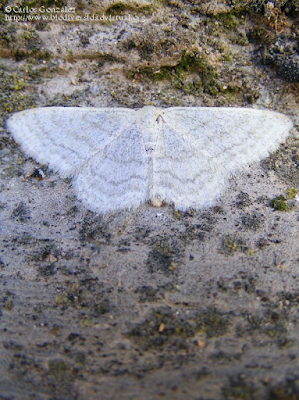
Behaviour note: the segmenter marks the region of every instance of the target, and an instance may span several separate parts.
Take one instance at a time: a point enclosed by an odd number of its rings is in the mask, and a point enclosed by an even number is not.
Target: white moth
[[[286,116],[276,112],[242,108],[195,108],[177,107],[164,109],[147,106],[137,110],[122,108],[93,108],[59,107],[39,108],[16,113],[7,122],[7,127],[24,152],[40,163],[45,164],[65,177],[73,177],[73,185],[76,195],[88,209],[101,213],[111,212],[122,209],[136,207],[149,200],[157,204],[164,202],[174,204],[177,209],[185,210],[191,207],[197,209],[213,205],[223,191],[229,176],[248,164],[266,157],[284,141],[292,127],[292,121]]]

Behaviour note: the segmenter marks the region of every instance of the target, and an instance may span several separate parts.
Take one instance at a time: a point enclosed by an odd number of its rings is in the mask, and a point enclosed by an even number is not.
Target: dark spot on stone
[[[54,264],[46,264],[48,265],[43,265],[39,266],[38,270],[40,275],[44,277],[47,277],[55,275],[56,273],[57,272]]]
[[[240,192],[237,197],[236,200],[236,207],[240,209],[242,209],[251,205],[252,203],[248,194],[249,193],[241,192]]]
[[[258,213],[254,213],[250,214],[247,214],[242,216],[241,218],[242,224],[245,228],[250,229],[255,231],[263,225],[265,219],[263,214]]]
[[[80,335],[81,334],[75,333],[70,333],[67,338],[67,340],[71,342],[80,341],[85,341],[85,338]]]
[[[282,59],[278,64],[278,75],[284,79],[291,82],[299,82],[299,57],[298,57],[291,59]]]
[[[140,295],[139,301],[142,303],[147,302],[152,302],[158,300],[157,290],[155,289],[151,286],[143,286],[139,288],[135,291]]]
[[[148,269],[151,273],[155,273],[159,272],[165,275],[177,275],[178,263],[182,255],[183,251],[181,243],[174,239],[167,241],[162,238],[156,239],[153,245],[153,248],[148,255],[146,263]]]
[[[256,389],[253,383],[247,382],[238,377],[230,379],[230,383],[222,389],[223,396],[225,400],[255,400],[256,398],[256,394],[255,396]]]
[[[228,255],[232,255],[238,251],[245,251],[248,249],[244,240],[236,235],[234,234],[228,234],[230,235],[225,235],[222,237],[221,246],[219,250],[218,251],[223,254]]]
[[[22,201],[16,206],[12,212],[11,217],[17,221],[22,223],[27,222],[30,218],[30,211],[26,204]]]
[[[263,249],[270,245],[269,241],[265,238],[260,238],[259,240],[258,238],[257,245],[260,249]]]
[[[227,317],[214,308],[210,308],[205,310],[198,310],[191,312],[187,315],[174,310],[169,307],[163,307],[154,310],[152,314],[143,322],[132,328],[128,334],[128,337],[139,345],[143,350],[154,348],[162,350],[166,344],[175,349],[180,349],[187,348],[187,341],[191,339],[196,332],[200,332],[209,338],[223,335],[227,330],[229,322]]]
[[[109,243],[111,236],[102,220],[102,217],[96,215],[89,211],[87,215],[83,220],[81,224],[79,232],[81,242],[95,242],[99,244],[105,243]]]

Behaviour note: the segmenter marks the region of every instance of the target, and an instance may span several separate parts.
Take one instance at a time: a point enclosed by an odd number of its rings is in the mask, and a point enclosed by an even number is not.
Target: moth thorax
[[[155,148],[156,150],[157,143],[152,141],[150,142],[148,142],[144,143],[145,150],[147,153],[151,153],[154,152]]]

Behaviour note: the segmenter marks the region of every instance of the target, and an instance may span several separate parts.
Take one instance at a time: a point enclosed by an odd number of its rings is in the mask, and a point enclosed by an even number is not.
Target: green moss
[[[68,305],[70,304],[70,300],[69,300],[68,296],[61,293],[57,293],[55,297],[55,303],[59,305]]]
[[[0,29],[0,43],[1,47],[5,48],[17,61],[30,58],[33,63],[37,63],[39,59],[40,60],[46,60],[50,59],[50,53],[46,50],[42,48],[42,44],[38,34],[37,33],[34,28],[31,27],[26,30],[17,30],[13,24],[8,25],[5,30]]]
[[[202,92],[208,93],[215,96],[219,91],[216,79],[217,77],[217,73],[207,60],[205,55],[194,52],[184,52],[180,60],[176,65],[170,66],[162,66],[157,70],[155,70],[151,67],[144,67],[139,70],[140,74],[147,76],[152,80],[160,81],[165,80],[171,81],[174,88],[183,90],[187,94],[192,93],[194,94]]]
[[[287,191],[287,198],[288,200],[292,200],[292,199],[296,198],[296,197],[298,193],[297,189],[293,188],[289,188]]]
[[[163,6],[167,6],[172,8],[176,8],[180,9],[184,7],[183,6],[180,2],[181,1],[175,0],[158,0],[157,3],[161,3]]]
[[[227,236],[223,238],[222,247],[223,251],[227,254],[233,254],[235,251],[236,253],[237,247],[238,247],[236,238],[231,236]]]
[[[72,50],[67,50],[65,56],[66,60],[71,63],[74,63],[75,61],[75,60]]]
[[[11,311],[13,307],[13,300],[11,299],[7,301],[5,305],[5,308],[7,311]]]
[[[243,32],[239,32],[237,31],[233,37],[231,39],[232,43],[237,44],[241,46],[245,46],[249,45],[249,42],[247,37],[245,33]]]
[[[229,51],[225,51],[222,55],[222,57],[223,61],[228,62],[232,61],[232,59],[231,55]]]
[[[255,251],[254,250],[248,247],[243,239],[234,234],[230,235],[224,235],[222,238],[221,247],[218,251],[226,255],[232,255],[236,253],[241,251],[247,255],[251,255]]]
[[[217,87],[220,93],[224,95],[228,102],[236,102],[236,100],[241,93],[242,95],[243,90],[242,86],[238,84],[234,84],[233,81],[230,85],[230,83],[221,84],[217,85]],[[231,71],[227,71],[228,75],[230,72]]]
[[[164,256],[169,256],[172,252],[172,251],[171,247],[167,245],[167,243],[162,240],[159,240],[154,244],[153,248],[161,254],[166,255]]]
[[[231,13],[221,13],[216,16],[217,21],[219,21],[225,29],[229,30],[233,30],[237,28],[238,24],[239,24],[237,18]]]
[[[254,42],[258,44],[271,44],[275,38],[275,33],[272,32],[272,30],[268,29],[261,25],[256,24],[248,33],[248,37],[251,42]]]
[[[43,6],[46,7],[62,7],[66,5],[68,1],[64,0],[31,0],[27,1],[25,0],[20,3],[19,2],[19,7],[24,8],[28,7],[29,9],[31,8],[35,8]]]
[[[121,2],[116,2],[110,6],[105,9],[104,14],[113,16],[122,14],[126,12],[135,13],[139,13],[146,14],[153,11],[153,6],[146,4],[133,3],[127,2],[129,3]]]
[[[107,13],[105,14],[109,14],[113,15],[123,13],[125,11],[130,9],[131,7],[124,3],[120,2],[116,3],[115,3],[107,8],[105,12]]]
[[[174,210],[173,216],[175,217],[173,218],[180,219],[181,217],[181,212],[177,210]]]
[[[208,62],[205,56],[201,54],[194,52],[185,52],[182,56],[180,62],[176,65],[175,69],[175,73],[179,76],[183,76],[185,72],[195,72],[199,74],[203,79],[211,79],[215,77],[215,72],[212,66]]]
[[[21,176],[22,175],[21,170],[19,165],[15,163],[13,163],[13,164],[6,167],[4,171],[3,175],[7,177]]]
[[[88,328],[93,326],[94,324],[94,323],[91,318],[87,317],[83,317],[80,321],[80,326],[83,328]]]
[[[150,61],[153,53],[155,49],[155,43],[152,38],[152,37],[143,36],[139,35],[134,35],[134,36],[126,41],[123,42],[122,46],[125,51],[129,51],[133,49],[136,49],[139,53],[139,54],[142,59]]]
[[[16,91],[23,90],[26,86],[26,85],[23,79],[18,76],[15,73],[9,76],[6,76],[7,79],[6,82],[10,87],[10,88],[12,91]]]
[[[271,200],[270,203],[271,207],[277,211],[285,211],[283,212],[292,211],[294,208],[294,206],[287,203],[287,202],[289,199],[284,197],[283,195],[279,195]],[[291,197],[294,193],[292,190],[290,193],[290,195]],[[295,196],[290,198],[293,199],[296,195],[295,193]]]
[[[229,323],[225,316],[215,308],[210,308],[212,309],[205,310],[197,315],[195,319],[197,330],[202,333],[205,333],[207,337],[213,337],[222,336],[227,330]]]
[[[151,67],[143,67],[136,71],[130,71],[128,77],[132,79],[134,78],[136,73],[149,77],[152,80],[169,80],[171,76],[171,67],[162,67],[157,70],[155,70]]]
[[[269,308],[265,313],[261,315],[257,314],[252,314],[247,317],[251,330],[254,331],[256,330],[266,335],[272,339],[275,339],[277,345],[280,347],[289,340],[287,339],[288,331],[288,318],[286,314],[282,313],[278,310],[272,310]]]
[[[29,108],[32,104],[32,99],[28,96],[26,96],[24,92],[28,86],[24,78],[23,72],[12,73],[5,71],[0,65],[0,85],[1,89],[0,94],[0,103],[2,106],[2,110],[8,113],[16,111],[20,111],[24,109]]]
[[[139,345],[142,349],[159,348],[163,348],[166,344],[172,347],[188,347],[188,342],[191,343],[194,336],[199,333],[204,334],[208,337],[222,336],[226,331],[228,326],[228,321],[225,316],[215,309],[208,309],[203,311],[195,312],[180,316],[180,312],[174,310],[167,307],[168,308],[160,308],[156,310],[142,323],[137,325],[128,333],[128,337]]]
[[[180,257],[180,253],[176,247],[176,244],[173,246],[168,243],[163,239],[157,239],[153,245],[153,249],[149,254],[146,264],[148,268],[151,273],[161,272],[166,275],[174,274],[177,271],[178,261]]]
[[[280,195],[272,199],[270,203],[272,207],[276,210],[281,211],[287,211],[286,198],[285,200],[284,196]]]

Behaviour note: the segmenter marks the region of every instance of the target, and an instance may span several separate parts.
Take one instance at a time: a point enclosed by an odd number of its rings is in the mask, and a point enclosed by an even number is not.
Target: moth
[[[23,111],[12,115],[7,122],[7,127],[26,154],[40,163],[45,164],[62,176],[72,178],[73,187],[77,196],[88,209],[100,213],[107,213],[136,207],[150,200],[153,204],[172,203],[178,210],[199,209],[213,205],[224,190],[230,176],[251,163],[265,158],[284,141],[293,125],[289,117],[277,112],[244,108],[190,107],[157,108],[150,105],[137,110],[122,108],[46,107]]]

